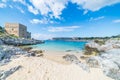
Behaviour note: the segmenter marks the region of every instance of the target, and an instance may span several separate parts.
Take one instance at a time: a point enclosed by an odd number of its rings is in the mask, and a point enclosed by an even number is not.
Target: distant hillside
[[[120,35],[115,35],[117,36],[105,37],[56,37],[51,39],[56,40],[68,40],[66,41],[70,40],[71,41],[72,40],[73,41],[86,40],[90,40],[101,39],[105,39],[118,38],[119,40],[120,36]]]
[[[120,38],[120,35],[115,35],[117,36],[113,36],[110,38]]]

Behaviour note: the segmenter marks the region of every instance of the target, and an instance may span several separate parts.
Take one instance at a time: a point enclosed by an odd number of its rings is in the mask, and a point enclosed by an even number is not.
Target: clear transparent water
[[[79,51],[83,50],[85,45],[87,42],[81,42],[69,41],[55,40],[46,40],[44,44],[39,44],[31,46],[34,48],[50,51],[60,51],[58,52],[62,51],[60,52],[64,51],[62,52],[69,51]]]

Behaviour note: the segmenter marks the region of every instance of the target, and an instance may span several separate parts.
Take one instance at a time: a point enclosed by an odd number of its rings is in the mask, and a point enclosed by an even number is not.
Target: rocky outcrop
[[[120,40],[111,40],[111,39],[105,42],[107,43],[104,44],[109,44],[110,45],[114,48],[120,48]]]
[[[0,45],[3,45],[3,42],[0,38]]]
[[[32,39],[28,39],[18,38],[4,37],[2,37],[1,40],[2,40],[4,44],[11,45],[19,46],[26,45],[31,45],[44,43],[44,41]]]
[[[88,43],[86,44],[88,45],[86,45],[88,49],[86,49],[89,54],[93,51],[93,52],[97,52],[99,55],[92,57],[88,57],[90,58],[86,59],[86,64],[87,62],[88,66],[93,67],[99,67],[103,70],[104,74],[116,80],[120,80],[120,76],[119,78],[120,74],[120,40],[108,40],[102,45],[100,45],[94,42]]]
[[[97,55],[99,52],[100,45],[94,42],[89,42],[91,43],[87,43],[85,46],[85,50],[84,54],[87,55],[93,55],[91,54]]]
[[[9,62],[11,59],[11,58],[14,59],[12,58],[17,58],[17,55],[29,54],[28,53],[27,51],[23,51],[23,50],[17,47],[10,46],[2,45],[0,48],[0,66],[5,64]]]
[[[101,60],[97,57],[91,57],[87,59],[86,60],[87,65],[89,65],[89,67],[93,67],[96,68],[100,67],[100,63],[99,60]]]
[[[7,80],[5,79],[16,71],[21,68],[21,66],[17,66],[15,67],[14,67],[8,70],[4,71],[0,71],[0,80]]]
[[[110,60],[105,60],[103,61],[102,62],[102,68],[104,73],[108,76],[116,80],[120,80],[120,67],[118,66],[119,65]]]
[[[27,52],[30,54],[25,55],[29,57],[31,56],[42,57],[44,56],[43,52],[45,51],[42,50],[31,50]]]
[[[63,56],[63,58],[67,61],[74,62],[79,61],[80,62],[76,56],[74,55],[66,54],[68,55]]]
[[[21,47],[22,49],[26,51],[29,51],[34,48],[31,47]]]
[[[84,70],[88,72],[90,72],[90,70],[88,66],[80,61],[75,55],[72,55],[68,54],[64,56],[63,55],[63,59],[65,59],[65,60],[75,64],[79,66]]]
[[[120,49],[112,49],[105,52],[102,52],[101,55],[88,58],[86,61],[87,64],[91,67],[100,67],[103,71],[104,74],[116,80],[120,80],[120,76],[119,78],[120,74]]]
[[[0,61],[4,58],[5,54],[2,52],[0,52]]]
[[[86,44],[85,47],[85,53],[83,54],[90,55],[95,54],[96,55],[100,55],[101,52],[105,52],[112,49],[119,48],[120,48],[120,40],[109,40],[105,42],[105,43],[101,45],[93,41]]]
[[[18,58],[19,57],[19,55],[24,55],[28,57],[35,56],[35,57],[43,57],[45,55],[43,54],[44,51],[41,50],[31,50],[31,47],[28,48],[26,48],[26,50],[24,50],[18,47],[14,47],[14,46],[6,46],[6,45],[3,45],[0,47],[0,66],[4,65],[11,61],[11,59]],[[27,51],[28,50],[28,51]]]

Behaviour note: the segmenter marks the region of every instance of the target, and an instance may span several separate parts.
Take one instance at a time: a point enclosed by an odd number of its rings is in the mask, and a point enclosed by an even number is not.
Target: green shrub
[[[92,48],[88,46],[85,46],[85,49],[84,54],[87,55],[96,55],[94,56],[99,55],[100,52],[99,51],[97,48]]]
[[[95,41],[94,39],[94,42],[100,45],[104,45],[105,44],[105,40],[100,40],[96,39]]]
[[[13,34],[8,35],[13,38],[19,38]]]

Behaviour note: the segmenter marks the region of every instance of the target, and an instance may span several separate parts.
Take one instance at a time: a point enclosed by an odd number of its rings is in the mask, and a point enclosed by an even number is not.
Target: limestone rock
[[[23,45],[28,45],[39,44],[44,43],[44,41],[32,39],[27,39],[15,38],[7,37],[3,37],[2,40],[5,44],[10,45],[20,46]]]
[[[86,62],[90,67],[94,67],[95,68],[100,67],[99,60],[100,59],[96,59],[99,57],[91,57],[87,59],[86,58]]]
[[[108,60],[104,60],[102,63],[103,71],[106,75],[116,80],[120,80],[120,69],[118,65],[112,61]]]
[[[3,45],[3,42],[0,38],[0,45]]]
[[[63,56],[63,58],[67,61],[73,62],[74,61],[78,61],[78,58],[76,56],[67,54],[68,55]]]
[[[0,61],[4,58],[5,54],[6,53],[0,52]]]
[[[17,66],[15,67],[14,67],[6,71],[0,71],[0,80],[4,80],[13,73],[22,67],[23,66]]]
[[[84,70],[88,72],[90,72],[90,70],[88,66],[86,64],[82,63],[81,62],[75,55],[66,54],[68,55],[63,56],[63,57],[65,60],[75,64],[79,66]]]
[[[100,45],[98,45],[98,44],[94,42],[89,42],[91,43],[87,43],[85,46],[85,50],[84,54],[87,55],[93,55],[91,54],[97,55],[99,52]]]
[[[18,58],[17,54],[18,55],[20,55],[29,54],[25,51],[24,51],[21,49],[17,47],[11,46],[2,45],[0,48],[0,66],[6,64],[7,63],[12,59]]]

